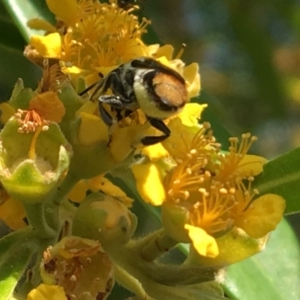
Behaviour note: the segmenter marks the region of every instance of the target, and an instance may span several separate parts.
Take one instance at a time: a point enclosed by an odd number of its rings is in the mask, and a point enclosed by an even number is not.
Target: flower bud
[[[106,247],[117,247],[126,244],[132,236],[135,231],[137,223],[135,215],[129,211],[125,205],[116,199],[99,193],[94,193],[87,196],[86,198],[78,208],[73,221],[73,234],[79,236],[100,241],[102,246],[106,249]]]

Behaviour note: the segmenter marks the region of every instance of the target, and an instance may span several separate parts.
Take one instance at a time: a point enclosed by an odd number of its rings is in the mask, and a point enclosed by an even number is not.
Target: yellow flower
[[[55,285],[40,284],[36,289],[31,290],[27,297],[27,300],[67,300],[67,298],[64,292],[64,290],[61,286]]]
[[[198,128],[198,133],[194,133],[195,127],[182,127],[176,133],[178,137],[162,144],[167,148],[170,157],[133,166],[132,170],[137,182],[138,190],[145,201],[154,205],[162,205],[162,218],[165,229],[173,239],[183,242],[190,242],[198,254],[209,257],[216,257],[219,253],[218,244],[215,236],[221,237],[234,228],[241,228],[253,239],[262,238],[275,228],[280,221],[285,207],[285,200],[278,195],[268,194],[255,199],[258,192],[252,189],[251,185],[255,176],[262,172],[265,159],[257,156],[247,155],[249,148],[256,138],[244,133],[240,145],[235,137],[230,139],[231,145],[228,152],[221,152],[220,147],[209,130],[209,125],[205,124]],[[174,124],[178,123],[178,118],[171,120]]]
[[[150,22],[144,18],[140,24],[138,17],[132,14],[135,9],[127,10],[122,10],[113,1],[110,3],[103,3],[96,1],[88,0],[84,1],[70,0],[66,2],[66,5],[61,5],[61,2],[57,0],[47,0],[48,8],[56,15],[58,22],[56,32],[52,32],[44,37],[33,36],[29,44],[36,49],[41,57],[50,57],[60,59],[65,65],[68,68],[75,66],[80,69],[89,70],[96,73],[102,72],[104,75],[117,66],[134,58],[146,55],[146,48],[141,39],[142,34],[146,32],[145,28]],[[29,26],[37,28],[39,20],[29,22]],[[50,26],[46,26],[44,22],[41,22],[42,28],[54,28]]]

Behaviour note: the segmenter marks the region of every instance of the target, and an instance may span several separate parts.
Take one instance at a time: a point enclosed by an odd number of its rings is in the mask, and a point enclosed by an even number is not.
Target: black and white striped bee
[[[94,85],[95,89],[91,97],[91,100],[97,99],[99,104],[99,112],[104,122],[110,127],[113,123],[113,118],[103,106],[103,104],[107,104],[114,110],[118,112],[125,112],[126,117],[132,112],[139,108],[142,110],[151,125],[163,133],[163,135],[157,136],[146,136],[140,141],[144,145],[152,145],[161,142],[170,136],[170,129],[164,124],[163,120],[179,112],[188,101],[188,94],[184,78],[179,73],[151,58],[143,57],[121,65],[117,68],[113,70],[100,81]],[[103,95],[111,88],[112,95]],[[91,88],[91,87],[82,92],[81,95]]]

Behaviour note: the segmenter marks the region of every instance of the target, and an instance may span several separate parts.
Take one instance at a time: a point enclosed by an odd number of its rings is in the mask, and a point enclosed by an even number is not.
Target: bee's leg
[[[103,95],[98,98],[98,107],[100,115],[104,122],[107,126],[111,126],[113,123],[113,119],[111,115],[107,112],[103,106],[103,104],[107,104],[114,108],[122,110],[124,105],[120,97],[115,95]]]
[[[103,121],[106,125],[110,127],[113,123],[113,119],[111,115],[106,111],[101,102],[98,102],[98,107],[100,115]]]
[[[121,97],[116,95],[101,95],[98,99],[99,103],[106,104],[107,104],[115,108],[119,109],[123,109],[124,107],[124,105]]]
[[[148,117],[147,118],[149,122],[153,127],[157,129],[163,133],[163,135],[159,136],[147,136],[141,139],[141,143],[146,146],[155,144],[161,142],[169,137],[171,133],[170,129],[168,128],[162,120]]]

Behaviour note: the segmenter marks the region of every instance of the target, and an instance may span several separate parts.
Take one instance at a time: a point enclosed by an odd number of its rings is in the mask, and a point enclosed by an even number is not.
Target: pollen
[[[198,200],[192,207],[189,214],[189,223],[194,226],[204,229],[207,233],[212,234],[226,231],[233,225],[233,221],[230,217],[230,211],[234,204],[230,195],[222,189],[219,191],[212,190],[209,192],[203,188],[200,192],[199,190]]]
[[[244,158],[245,158],[248,151],[252,145],[257,139],[257,137],[253,136],[252,137],[250,133],[246,133],[242,135],[242,139],[240,144],[238,138],[234,137],[229,139],[230,145],[228,153],[219,153],[218,157],[219,161],[219,165],[216,168],[216,179],[223,182],[242,179],[249,176],[248,168],[244,168],[245,164],[243,162]],[[251,164],[251,162],[247,162],[247,164]]]
[[[18,109],[17,113],[15,115],[16,119],[17,119],[20,126],[18,131],[21,133],[25,133],[34,132],[40,127],[42,126],[43,130],[47,130],[49,122],[46,121],[42,119],[38,113],[34,110],[24,110]]]
[[[165,178],[165,186],[171,201],[175,199],[189,200],[186,196],[188,194],[190,195],[197,191],[200,191],[210,184],[213,177],[213,174],[209,168],[208,164],[218,151],[220,146],[216,143],[211,131],[209,131],[210,125],[209,123],[204,123],[193,139],[186,154],[186,156],[176,160],[177,164],[172,170]]]

